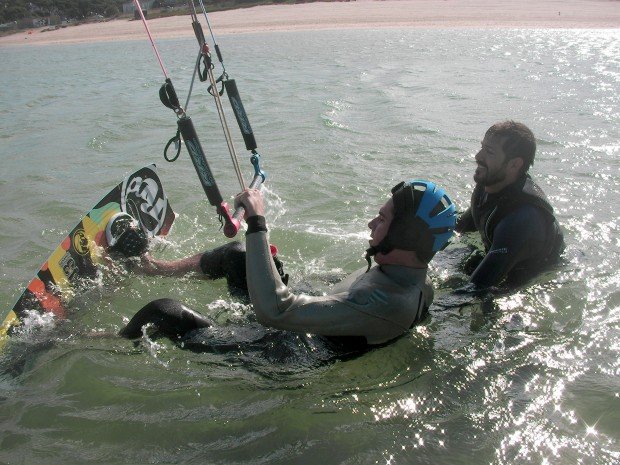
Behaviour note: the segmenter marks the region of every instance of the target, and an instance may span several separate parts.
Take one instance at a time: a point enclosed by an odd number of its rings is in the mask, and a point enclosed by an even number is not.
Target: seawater
[[[486,298],[460,297],[452,291],[466,281],[458,265],[470,250],[473,239],[460,237],[433,262],[431,273],[437,291],[430,319],[394,343],[353,359],[321,364],[293,361],[278,363],[247,353],[190,353],[165,340],[133,342],[111,337],[140,306],[157,297],[174,297],[227,325],[251,321],[251,309],[228,296],[223,282],[139,277],[118,270],[71,304],[70,320],[61,324],[39,321],[40,329],[13,341],[0,362],[0,462],[18,463],[482,464],[608,464],[620,462],[619,270],[620,32],[616,30],[391,29],[241,34],[219,37],[228,73],[237,80],[268,174],[267,195],[271,236],[297,288],[327,292],[326,275],[339,276],[360,267],[368,233],[366,225],[395,183],[413,177],[429,178],[443,186],[463,210],[473,187],[474,155],[487,128],[499,119],[518,119],[531,127],[539,140],[533,174],[553,203],[569,244],[562,264],[518,289]],[[80,45],[0,48],[0,212],[0,303],[3,311],[11,307],[40,264],[87,210],[130,171],[155,161],[173,206],[180,215],[171,234],[155,253],[164,258],[179,258],[220,244],[225,240],[185,152],[175,164],[163,161],[163,146],[176,133],[175,115],[158,101],[158,89],[164,79],[147,40]],[[204,84],[196,84],[188,107],[226,199],[238,190],[213,104]],[[158,40],[166,66],[183,103],[186,97],[197,51],[195,40]],[[240,138],[236,144],[249,178],[252,171]]]

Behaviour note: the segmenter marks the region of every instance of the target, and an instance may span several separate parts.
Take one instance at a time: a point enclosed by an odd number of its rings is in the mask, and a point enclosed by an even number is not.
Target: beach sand
[[[351,2],[327,2],[286,5],[271,5],[218,12],[214,12],[209,15],[212,26],[218,35],[225,34],[265,31],[356,28],[462,27],[483,28],[620,28],[620,0],[520,0],[512,3],[502,0],[360,0]],[[145,40],[146,35],[141,21],[122,19],[79,25],[43,32],[43,28],[25,30],[0,38],[0,46],[63,44],[118,40]],[[175,16],[148,21],[155,39],[193,36],[189,16]]]

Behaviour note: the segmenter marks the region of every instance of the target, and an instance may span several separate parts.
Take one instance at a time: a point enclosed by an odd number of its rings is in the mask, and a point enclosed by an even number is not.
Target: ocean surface
[[[123,340],[113,335],[141,306],[158,297],[175,297],[223,325],[252,325],[252,308],[228,296],[224,281],[143,277],[116,270],[71,303],[69,321],[34,320],[0,355],[0,462],[8,464],[507,464],[620,464],[620,246],[620,30],[389,29],[247,34],[218,36],[229,75],[237,80],[268,174],[266,189],[271,236],[297,291],[328,292],[330,280],[363,266],[368,224],[395,183],[408,178],[429,178],[444,186],[461,210],[466,208],[473,185],[474,157],[486,129],[497,120],[514,119],[530,125],[539,141],[532,173],[554,204],[568,244],[562,264],[516,289],[478,298],[452,292],[467,280],[459,265],[476,243],[475,236],[458,238],[434,260],[430,272],[437,291],[429,320],[393,343],[351,359],[323,361],[294,346],[286,358],[259,351],[189,352],[164,339]],[[170,235],[153,253],[162,258],[179,258],[220,245],[225,241],[185,151],[174,164],[163,160],[163,147],[176,130],[176,116],[158,101],[163,76],[146,37],[144,41],[0,49],[0,305],[4,315],[60,240],[107,191],[134,169],[155,162],[178,218]],[[212,99],[204,84],[197,82],[188,108],[225,198],[239,191]],[[197,47],[194,39],[156,41],[182,102],[188,93]],[[253,171],[239,136],[235,144],[248,179]],[[232,114],[227,113],[234,135],[238,134]]]

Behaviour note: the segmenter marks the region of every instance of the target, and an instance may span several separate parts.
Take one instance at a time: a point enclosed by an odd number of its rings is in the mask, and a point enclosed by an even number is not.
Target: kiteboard
[[[0,332],[0,351],[15,329],[21,325],[28,314],[33,311],[43,314],[48,313],[63,319],[67,313],[66,307],[72,297],[88,288],[88,283],[94,283],[104,267],[100,266],[103,261],[107,245],[105,230],[109,219],[118,212],[126,212],[138,221],[148,237],[167,235],[176,217],[164,192],[154,164],[145,167],[129,175],[98,202],[67,235],[44,263],[13,306],[4,317]]]

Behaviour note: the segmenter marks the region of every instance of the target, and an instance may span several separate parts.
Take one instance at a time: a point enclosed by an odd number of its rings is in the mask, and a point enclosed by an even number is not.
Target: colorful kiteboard
[[[51,313],[60,318],[65,317],[67,304],[76,293],[88,289],[88,284],[94,282],[103,267],[97,265],[102,262],[107,245],[105,230],[109,219],[115,214],[122,211],[128,213],[138,220],[142,228],[149,237],[167,235],[176,217],[166,197],[154,165],[149,165],[129,175],[92,208],[61,242],[28,285],[13,307],[4,318],[0,331],[0,351],[5,344],[14,329],[20,325],[29,312]]]

